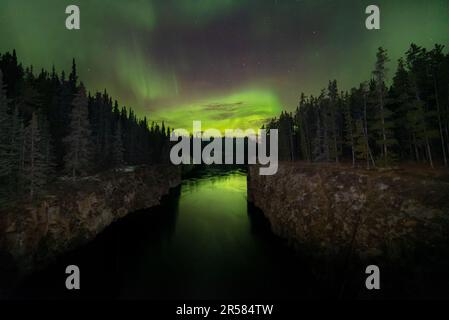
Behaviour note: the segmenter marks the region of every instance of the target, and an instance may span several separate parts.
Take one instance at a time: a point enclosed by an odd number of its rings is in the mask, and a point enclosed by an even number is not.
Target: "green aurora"
[[[69,70],[72,57],[76,58],[80,77],[91,91],[105,89],[123,105],[134,108],[139,116],[145,116],[154,121],[164,121],[172,127],[192,128],[192,120],[203,120],[203,128],[258,128],[268,118],[278,115],[281,110],[291,110],[295,108],[301,92],[316,94],[332,79],[337,79],[340,89],[347,89],[370,77],[377,47],[382,46],[388,50],[391,59],[390,70],[394,70],[395,62],[407,49],[411,42],[430,48],[434,43],[449,44],[449,0],[417,1],[376,1],[381,10],[381,30],[369,31],[365,28],[365,8],[371,1],[289,0],[179,0],[175,1],[151,0],[120,1],[116,0],[79,0],[75,2],[56,0],[0,0],[0,52],[16,49],[20,60],[34,67],[35,73],[41,68],[51,69],[54,64],[57,70]],[[81,30],[70,31],[65,29],[65,6],[77,4],[81,12]]]
[[[202,101],[197,101],[187,105],[181,105],[164,110],[157,110],[154,115],[159,121],[163,121],[171,124],[176,128],[182,128],[191,131],[193,121],[202,120],[202,130],[213,128],[220,129],[223,133],[226,128],[238,128],[243,130],[251,128],[258,128],[269,119],[281,112],[281,104],[276,95],[271,93],[267,90],[248,90],[221,97],[206,98]]]

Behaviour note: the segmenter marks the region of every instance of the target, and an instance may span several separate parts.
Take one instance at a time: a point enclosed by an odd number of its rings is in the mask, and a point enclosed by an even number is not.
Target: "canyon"
[[[323,275],[338,283],[344,283],[348,273],[347,293],[356,292],[359,272],[364,277],[365,260],[379,264],[385,278],[413,279],[424,274],[432,275],[446,269],[449,217],[449,180],[446,172],[435,170],[385,169],[365,170],[343,165],[280,162],[277,174],[270,176],[260,175],[257,166],[250,165],[247,170],[234,171],[200,168],[188,178],[184,176],[182,186],[170,192],[171,188],[181,185],[181,167],[168,165],[132,167],[106,172],[74,181],[59,178],[42,197],[31,202],[0,209],[0,289],[7,288],[12,279],[31,273],[59,260],[42,279],[40,288],[46,288],[49,281],[69,264],[80,263],[97,277],[109,283],[109,275],[136,280],[120,284],[125,292],[135,292],[138,297],[160,297],[162,291],[167,297],[179,291],[190,297],[202,284],[205,296],[218,289],[226,297],[228,280],[218,276],[231,270],[251,286],[241,286],[242,293],[273,292],[265,290],[259,279],[265,277],[287,296],[298,294],[297,288],[307,282],[313,292],[319,295],[324,287],[333,294],[340,292],[315,274]],[[205,284],[195,277],[199,271],[218,275]],[[430,282],[423,292],[432,292],[439,283],[443,293],[445,282]],[[385,268],[382,258],[394,259],[397,270]],[[63,259],[75,249],[78,253],[77,260]],[[420,256],[419,263],[409,263],[417,251]],[[419,292],[412,281],[409,285],[413,293]],[[120,239],[120,251],[116,246],[116,239]],[[174,274],[185,280],[180,283]],[[349,262],[354,273],[349,273]],[[355,258],[363,260],[360,266]],[[181,260],[184,268],[178,268]],[[162,201],[165,194],[171,194]]]
[[[156,165],[152,166],[130,167],[105,172],[94,176],[85,177],[73,182],[69,179],[60,178],[49,187],[45,194],[31,203],[28,202],[0,209],[0,246],[1,276],[8,277],[13,272],[24,274],[46,264],[60,254],[79,246],[91,240],[113,222],[127,215],[128,213],[158,205],[164,195],[168,194],[170,189],[180,184],[181,180],[181,168],[169,165]]]
[[[299,163],[280,163],[278,174],[271,176],[259,176],[256,166],[250,166],[248,174],[248,198],[256,207],[260,208],[269,220],[274,233],[286,239],[295,247],[310,247],[312,251],[332,255],[351,253],[363,258],[384,257],[399,258],[406,252],[410,252],[418,243],[428,248],[443,242],[443,238],[448,234],[449,216],[449,180],[446,172],[442,175],[435,170],[428,170],[421,174],[419,170],[385,169],[371,170],[355,169],[347,166]]]

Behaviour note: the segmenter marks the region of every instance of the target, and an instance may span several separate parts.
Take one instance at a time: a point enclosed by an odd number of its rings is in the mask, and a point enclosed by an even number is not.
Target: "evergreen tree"
[[[338,96],[337,81],[335,80],[329,82],[328,87],[328,95],[329,103],[328,105],[329,111],[327,115],[328,124],[330,141],[329,142],[329,151],[330,157],[335,158],[335,162],[339,163],[339,152],[338,141],[339,139],[337,135],[337,117],[338,109],[337,111],[338,103]]]
[[[415,101],[412,105],[410,109],[407,114],[407,119],[415,140],[415,144],[419,147],[420,146],[424,146],[426,153],[427,158],[431,167],[434,168],[432,153],[429,141],[433,138],[438,137],[438,130],[430,128],[428,124],[429,122],[429,118],[434,117],[434,112],[426,111],[424,106],[421,101]]]
[[[378,113],[376,119],[377,120],[373,128],[378,130],[379,136],[377,143],[381,148],[383,161],[386,163],[392,158],[389,152],[389,146],[396,144],[396,140],[392,136],[392,130],[394,127],[394,123],[391,118],[393,114],[386,106],[386,89],[385,85],[387,72],[386,63],[389,61],[386,50],[380,47],[376,55],[376,59],[375,68],[373,72],[378,108]]]
[[[308,162],[312,161],[311,154],[311,144],[309,126],[306,121],[308,118],[307,113],[308,105],[305,98],[305,96],[302,92],[299,105],[295,113],[294,120],[298,129],[299,139],[300,153]]]
[[[361,119],[357,119],[355,122],[355,129],[353,132],[353,149],[354,157],[355,159],[362,160],[366,161],[367,167],[368,170],[369,168],[369,160],[370,158],[367,137],[365,134],[363,121]]]
[[[0,204],[1,204],[7,201],[9,197],[11,191],[8,187],[8,183],[10,180],[11,175],[13,171],[13,164],[12,149],[11,138],[12,132],[10,117],[8,111],[8,101],[6,92],[5,88],[3,84],[3,75],[0,69]]]
[[[55,161],[53,144],[48,121],[45,115],[41,113],[38,118],[39,120],[39,127],[41,135],[41,147],[43,158],[45,164],[47,179],[54,173]]]
[[[440,89],[440,83],[445,80],[440,78],[442,78],[442,72],[441,67],[444,62],[444,57],[443,50],[444,46],[440,45],[435,45],[434,49],[429,53],[430,66],[432,79],[434,96],[436,107],[436,113],[438,122],[439,136],[441,142],[441,146],[444,165],[447,167],[448,165],[446,146],[443,128],[443,120],[444,116],[443,111],[441,104]]]
[[[351,113],[348,93],[346,93],[343,104],[343,113],[345,124],[345,137],[346,145],[350,146],[351,151],[352,161],[352,165],[354,168],[356,157],[355,150],[354,131],[353,127],[354,127],[352,114]]]
[[[92,151],[91,148],[91,131],[88,116],[88,110],[86,93],[83,85],[81,85],[73,101],[73,107],[70,116],[69,133],[64,140],[67,145],[67,152],[64,159],[66,169],[72,176],[74,180],[77,175],[85,175],[90,168]]]
[[[12,169],[10,136],[11,132],[11,120],[9,114],[9,109],[7,96],[5,88],[3,82],[3,75],[0,69],[0,177],[3,182],[6,180]]]
[[[328,160],[327,145],[325,135],[325,130],[322,126],[322,122],[320,114],[320,110],[321,109],[317,108],[316,113],[316,117],[315,136],[313,140],[312,146],[312,150],[313,160],[316,161],[321,161],[325,159]]]
[[[408,71],[406,70],[404,61],[401,57],[398,61],[398,66],[395,74],[393,78],[393,84],[390,93],[391,99],[395,102],[391,103],[394,111],[394,117],[395,127],[394,134],[398,141],[399,149],[399,153],[402,158],[413,155],[413,140],[411,136],[411,131],[406,116],[412,102],[413,98]]]
[[[423,146],[425,150],[425,154],[431,167],[433,167],[433,162],[431,140],[435,135],[435,131],[432,127],[436,113],[430,109],[430,103],[426,104],[425,100],[427,96],[426,91],[429,72],[428,59],[428,55],[425,49],[413,44],[412,44],[406,54],[406,59],[410,80],[415,96],[415,100],[411,103],[407,118],[413,131],[414,137],[418,146]]]
[[[78,77],[77,73],[77,69],[75,59],[72,60],[72,65],[71,72],[69,75],[69,83],[71,88],[73,92],[76,92],[77,88]]]
[[[36,194],[46,182],[46,174],[47,170],[44,158],[41,141],[41,135],[38,124],[38,118],[36,112],[34,112],[29,124],[25,129],[25,137],[24,141],[25,151],[23,172],[23,176],[25,185],[25,189],[29,195],[30,199],[33,199]]]
[[[24,147],[25,131],[23,119],[20,117],[18,107],[16,106],[12,115],[10,140],[11,146],[11,150],[12,170],[9,182],[11,191],[18,192],[21,185],[22,172],[23,168],[24,154]]]

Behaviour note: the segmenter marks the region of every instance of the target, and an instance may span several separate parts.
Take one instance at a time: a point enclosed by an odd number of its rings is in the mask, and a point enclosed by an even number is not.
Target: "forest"
[[[32,67],[25,68],[18,62],[17,53],[13,52],[0,55],[0,202],[4,203],[15,199],[27,197],[32,200],[50,182],[57,177],[66,176],[75,179],[104,170],[129,165],[168,162],[170,128],[166,128],[164,124],[150,123],[147,118],[139,119],[132,109],[120,106],[105,92],[87,93],[84,84],[78,80],[76,63],[73,59],[71,72],[67,77],[63,71],[58,75],[53,67],[51,72],[42,69],[36,76]]]
[[[26,197],[32,200],[54,179],[67,176],[72,180],[104,170],[130,165],[168,163],[170,151],[170,129],[163,123],[150,122],[146,117],[138,118],[132,109],[118,104],[106,91],[93,93],[88,92],[78,77],[76,64],[74,59],[70,74],[57,73],[53,67],[51,73],[45,70],[35,73],[32,66],[24,68],[15,51],[0,55],[0,202],[4,203],[14,199]],[[336,80],[329,81],[328,86],[317,96],[301,94],[295,112],[282,112],[279,117],[270,120],[262,128],[279,130],[279,159],[289,161],[305,160],[311,162],[349,162],[355,167],[371,168],[395,165],[399,163],[413,162],[425,164],[431,167],[448,165],[449,147],[449,54],[445,54],[443,45],[436,45],[431,50],[412,44],[404,56],[398,60],[395,73],[388,72],[391,62],[385,49],[379,47],[370,79],[349,90],[340,92]]]
[[[431,50],[412,44],[404,56],[398,60],[396,70],[390,75],[389,68],[391,63],[387,51],[381,47],[377,50],[376,59],[370,79],[347,91],[339,91],[336,79],[328,82],[328,86],[317,96],[300,95],[299,104],[294,112],[282,112],[278,118],[271,119],[266,125],[267,129],[279,129],[279,157],[283,160],[306,160],[312,162],[350,162],[353,166],[370,168],[408,162],[422,163],[431,167],[448,165],[449,147],[449,54],[444,54],[444,46],[436,44]]]

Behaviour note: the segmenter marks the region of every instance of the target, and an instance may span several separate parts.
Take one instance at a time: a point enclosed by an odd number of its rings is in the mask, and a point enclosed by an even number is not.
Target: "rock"
[[[389,187],[389,186],[383,183],[379,183],[377,186],[379,190],[383,191],[388,189]]]
[[[322,247],[328,252],[337,252],[347,250],[349,244],[360,257],[377,256],[383,253],[385,248],[401,241],[411,244],[424,238],[429,240],[448,230],[442,227],[440,221],[449,219],[449,184],[422,177],[404,177],[392,170],[362,171],[327,167],[323,164],[307,165],[300,163],[280,163],[278,172],[271,176],[260,176],[256,166],[250,166],[248,180],[248,198],[263,211],[276,233],[298,246],[302,245]]]
[[[169,189],[179,184],[181,180],[180,168],[166,165],[135,167],[103,173],[94,177],[86,178],[74,182],[70,179],[59,179],[45,196],[30,203],[25,203],[8,210],[4,209],[0,210],[0,257],[8,257],[14,261],[0,261],[1,265],[13,266],[24,273],[46,263],[57,255],[75,247],[93,238],[114,221],[131,212],[159,204],[161,197],[169,192]]]

